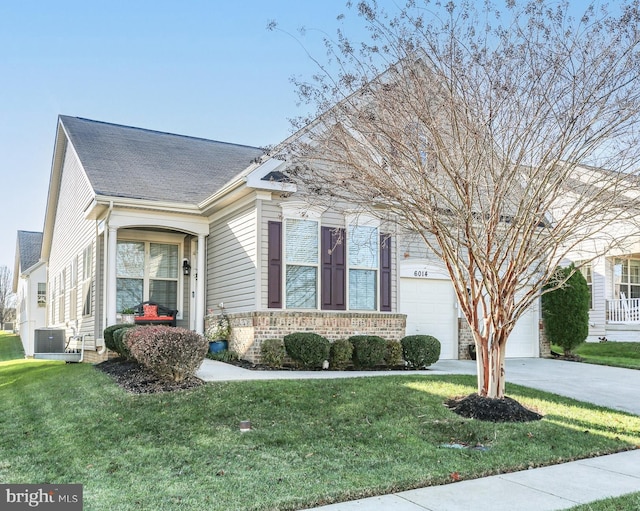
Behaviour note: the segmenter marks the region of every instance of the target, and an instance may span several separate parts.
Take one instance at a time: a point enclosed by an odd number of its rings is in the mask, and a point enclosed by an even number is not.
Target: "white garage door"
[[[441,359],[458,359],[457,344],[457,318],[456,297],[450,281],[414,278],[400,278],[400,312],[407,315],[406,335],[422,334],[435,336],[441,342]]]
[[[539,357],[539,341],[538,316],[537,307],[533,306],[518,320],[507,342],[506,357],[510,358],[523,357]]]

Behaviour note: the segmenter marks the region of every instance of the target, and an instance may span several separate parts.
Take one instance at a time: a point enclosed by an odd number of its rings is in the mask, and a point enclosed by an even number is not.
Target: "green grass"
[[[24,353],[22,344],[19,336],[5,332],[0,332],[0,361],[20,359],[24,358]]]
[[[640,493],[634,493],[625,496],[607,499],[587,504],[577,506],[570,509],[569,511],[632,511],[640,509]]]
[[[0,363],[0,481],[14,483],[83,483],[86,510],[236,510],[295,509],[452,481],[452,473],[468,479],[628,449],[640,445],[640,417],[601,408],[522,387],[508,385],[507,394],[546,415],[542,421],[519,424],[495,424],[463,419],[442,406],[445,398],[475,392],[474,376],[432,377],[415,375],[329,380],[271,381],[211,383],[194,390],[169,394],[130,395],[90,365],[22,360]],[[490,449],[485,451],[449,449],[442,446],[450,442],[480,443]],[[239,421],[250,418],[254,431],[239,433]]]
[[[640,369],[640,343],[632,342],[605,342],[601,343],[583,343],[573,351],[582,358],[584,362],[602,365],[635,369]],[[552,349],[559,353],[564,353],[561,347],[553,345]]]

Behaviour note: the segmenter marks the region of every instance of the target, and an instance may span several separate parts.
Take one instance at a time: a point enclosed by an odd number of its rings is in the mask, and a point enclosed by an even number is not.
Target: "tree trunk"
[[[494,339],[490,348],[483,346],[476,341],[476,356],[478,379],[478,394],[481,396],[496,399],[500,399],[504,397],[505,391],[505,344]]]

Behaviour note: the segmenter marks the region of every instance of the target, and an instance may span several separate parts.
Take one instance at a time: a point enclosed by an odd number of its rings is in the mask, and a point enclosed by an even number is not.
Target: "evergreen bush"
[[[285,336],[284,341],[286,352],[292,359],[306,368],[315,368],[322,367],[323,362],[329,359],[330,343],[326,338],[317,334],[309,332],[297,332]]]
[[[134,329],[127,327],[118,329],[113,332],[113,344],[117,353],[122,357],[126,359],[130,360],[134,358],[130,351],[125,339],[127,334]]]
[[[283,365],[286,353],[283,339],[265,339],[261,345],[261,362],[270,367],[282,367]]]
[[[338,370],[344,370],[352,363],[353,347],[352,343],[347,339],[340,339],[332,342],[330,349],[330,368]]]
[[[546,336],[551,343],[562,347],[566,355],[587,339],[589,327],[589,310],[591,302],[591,297],[586,279],[573,264],[564,268],[557,268],[554,276],[545,287],[547,291],[542,296],[542,312]]]
[[[426,367],[438,361],[440,356],[441,346],[440,342],[434,337],[429,335],[411,335],[403,338],[401,342],[404,358],[411,367],[418,369]]]
[[[348,338],[354,347],[353,356],[354,365],[359,368],[372,368],[376,366],[384,364],[386,354],[387,346],[386,340],[379,336],[367,335],[358,335]]]
[[[402,350],[402,346],[399,341],[391,340],[387,340],[386,349],[385,359],[384,361],[387,366],[391,367],[395,367],[399,366],[403,364]]]
[[[130,328],[137,326],[135,324],[125,323],[120,323],[122,324],[117,324],[106,327],[103,332],[103,337],[105,342],[105,346],[110,350],[116,352],[120,354],[114,342],[114,338],[113,334],[116,330]]]

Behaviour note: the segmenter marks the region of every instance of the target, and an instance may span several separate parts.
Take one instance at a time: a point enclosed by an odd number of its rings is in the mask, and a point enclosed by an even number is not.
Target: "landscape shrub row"
[[[283,340],[277,339],[264,340],[261,346],[261,362],[269,367],[282,367],[287,355],[299,368],[314,369],[326,367],[327,362],[330,369],[343,370],[351,366],[357,369],[370,369],[381,366],[392,367],[405,366],[417,369],[425,368],[438,361],[440,354],[440,343],[434,336],[422,335],[405,336],[401,341],[386,340],[382,337],[370,335],[359,335],[331,342],[323,336],[309,332],[297,332],[285,336]]]
[[[137,326],[129,324],[121,324],[108,327],[104,330],[105,345],[109,349],[116,352],[123,358],[136,361],[161,378],[178,382],[194,375],[206,355],[208,348],[208,341],[201,335],[183,328],[164,326]]]

